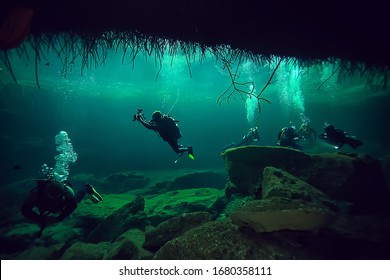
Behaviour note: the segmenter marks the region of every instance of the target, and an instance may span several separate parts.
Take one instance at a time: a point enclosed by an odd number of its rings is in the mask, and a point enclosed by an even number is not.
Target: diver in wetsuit
[[[255,127],[250,128],[246,135],[243,136],[242,140],[238,143],[237,144],[235,143],[234,142],[224,147],[222,151],[223,151],[230,148],[244,146],[250,145],[256,143],[260,141],[259,129],[257,126]]]
[[[346,144],[347,144],[354,149],[364,144],[363,142],[357,139],[353,136],[349,136],[346,132],[340,129],[335,128],[333,125],[325,123],[324,132],[319,135],[319,138],[332,145],[334,145],[335,149],[341,149],[345,143]]]
[[[300,127],[297,132],[297,134],[303,137],[303,139],[309,141],[310,143],[315,142],[317,138],[317,134],[316,130],[315,130],[307,123],[303,123]]]
[[[78,204],[84,197],[87,193],[92,202],[97,203],[103,200],[99,193],[89,184],[85,184],[84,187],[75,193],[71,185],[68,181],[60,182],[50,178],[36,179],[36,187],[32,189],[21,207],[21,212],[25,217],[41,226],[41,230],[37,236],[40,236],[45,227],[59,222],[63,220],[71,214],[76,209]]]
[[[278,134],[278,140],[277,145],[279,145],[285,147],[290,147],[295,149],[302,150],[302,147],[296,143],[299,140],[303,138],[303,137],[296,133],[298,132],[295,131],[295,127],[291,126],[293,127],[284,127]]]
[[[134,116],[133,120],[139,121],[144,127],[148,129],[153,130],[158,133],[158,134],[163,140],[167,142],[176,153],[180,154],[178,160],[183,153],[187,152],[190,159],[194,159],[193,147],[189,146],[185,146],[178,144],[178,139],[182,138],[182,135],[176,121],[171,117],[167,115],[163,115],[160,111],[156,110],[152,115],[151,121],[147,122],[142,113],[142,109],[138,109],[138,113]]]

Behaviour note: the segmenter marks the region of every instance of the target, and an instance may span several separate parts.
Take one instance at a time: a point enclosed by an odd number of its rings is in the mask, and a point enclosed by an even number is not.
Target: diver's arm
[[[27,198],[24,202],[22,206],[21,211],[22,215],[29,219],[38,223],[41,223],[42,221],[42,217],[36,212],[32,209],[36,206],[37,196],[38,194],[36,189],[32,190]]]
[[[301,135],[295,132],[294,135],[294,140],[297,141],[305,138]]]
[[[156,127],[145,121],[145,119],[140,116],[141,117],[137,117],[137,120],[146,128],[152,130],[156,130]]]
[[[280,141],[283,133],[283,131],[281,131],[279,132],[277,137],[278,141]]]

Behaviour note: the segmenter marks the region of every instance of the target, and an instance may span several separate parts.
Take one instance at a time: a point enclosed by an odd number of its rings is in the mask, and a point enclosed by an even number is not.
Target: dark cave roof
[[[104,1],[94,0],[69,0],[65,1],[45,0],[15,0],[3,5],[2,16],[10,6],[22,3],[31,6],[35,12],[30,33],[37,35],[44,33],[48,34],[66,32],[97,34],[107,31],[136,31],[147,35],[198,43],[208,46],[215,46],[221,44],[263,55],[278,55],[287,57],[291,56],[303,59],[326,59],[332,57],[382,66],[390,65],[388,26],[385,5],[374,1],[345,3],[329,1],[313,1],[304,3],[297,1],[259,1],[239,0],[235,1],[211,0],[186,1],[154,0],[110,0]]]

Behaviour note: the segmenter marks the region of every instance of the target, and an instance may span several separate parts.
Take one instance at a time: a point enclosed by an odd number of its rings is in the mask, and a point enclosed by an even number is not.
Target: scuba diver
[[[316,130],[315,130],[306,122],[307,123],[302,123],[302,124],[299,129],[298,128],[297,134],[303,137],[304,140],[307,140],[312,143],[313,142],[315,142],[317,138],[317,134]]]
[[[303,137],[296,133],[294,125],[290,127],[284,127],[278,134],[278,140],[277,145],[279,145],[285,147],[290,147],[295,149],[302,150],[302,147],[295,142],[297,141],[303,138]]]
[[[344,144],[347,144],[354,149],[355,149],[360,146],[363,145],[363,142],[355,138],[355,136],[350,136],[344,131],[340,129],[335,128],[333,125],[325,123],[324,132],[319,135],[319,138],[332,145],[338,150],[341,149]]]
[[[182,138],[182,135],[176,121],[171,117],[167,115],[163,115],[160,111],[156,110],[152,115],[151,121],[147,122],[142,112],[142,109],[138,109],[138,113],[133,116],[133,121],[138,121],[146,128],[155,131],[163,140],[167,142],[176,153],[180,154],[175,163],[180,159],[182,155],[187,152],[190,159],[195,159],[192,146],[186,147],[178,144],[178,139]]]
[[[230,148],[234,147],[245,146],[250,145],[255,142],[259,142],[260,140],[259,131],[258,127],[253,127],[251,128],[250,128],[247,134],[243,136],[242,140],[238,143],[237,144],[235,143],[234,142],[228,145],[223,148],[223,151]]]
[[[36,187],[31,190],[28,196],[23,203],[21,209],[21,213],[27,218],[40,225],[41,229],[37,236],[40,237],[43,231],[46,226],[54,224],[63,220],[71,214],[77,207],[77,205],[84,197],[87,193],[93,203],[97,203],[103,200],[100,194],[95,190],[93,186],[89,184],[85,184],[83,189],[81,189],[75,193],[70,182],[66,181],[60,182],[50,178],[36,179]]]

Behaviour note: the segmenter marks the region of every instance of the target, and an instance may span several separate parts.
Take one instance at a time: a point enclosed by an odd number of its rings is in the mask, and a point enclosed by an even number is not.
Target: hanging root
[[[185,42],[174,39],[153,37],[136,32],[71,32],[51,34],[30,35],[16,50],[16,55],[28,57],[26,46],[29,42],[35,51],[35,72],[37,84],[40,88],[39,82],[38,65],[44,57],[44,52],[53,51],[60,60],[63,67],[62,73],[65,77],[68,71],[73,69],[76,59],[81,59],[81,66],[80,73],[83,74],[83,69],[87,69],[99,67],[107,61],[110,50],[123,52],[122,59],[122,65],[127,65],[131,63],[133,68],[135,60],[139,53],[147,58],[154,55],[155,63],[158,68],[156,79],[160,76],[164,54],[168,53],[173,58],[180,53],[185,56],[189,74],[192,78],[191,65],[197,58],[201,63],[208,53],[218,61],[222,61],[224,69],[228,72],[231,82],[227,89],[216,99],[219,104],[225,101],[229,103],[236,93],[242,99],[255,97],[258,101],[270,102],[261,96],[271,82],[282,60],[287,58],[280,58],[268,81],[257,95],[253,91],[254,81],[239,82],[239,75],[238,70],[242,60],[249,60],[259,65],[266,63],[270,64],[271,55],[254,54],[256,53],[231,48],[225,45],[207,46],[191,42]],[[332,76],[338,73],[338,79],[341,80],[355,73],[360,73],[367,81],[369,86],[386,89],[390,70],[388,66],[369,65],[359,62],[346,61],[335,58],[329,58],[325,60],[318,59],[296,58],[294,63],[298,63],[300,68],[306,68],[326,62],[337,66]],[[17,81],[11,63],[8,51],[0,51],[0,58],[16,83]],[[237,69],[232,69],[233,62],[238,62]],[[330,77],[319,86],[319,90]]]
[[[4,51],[1,53],[5,55],[3,56],[2,54],[0,57],[2,62],[3,62],[7,69],[10,73],[12,77],[16,84],[18,84],[17,80],[13,71],[11,63],[9,58],[8,53],[7,51]]]

